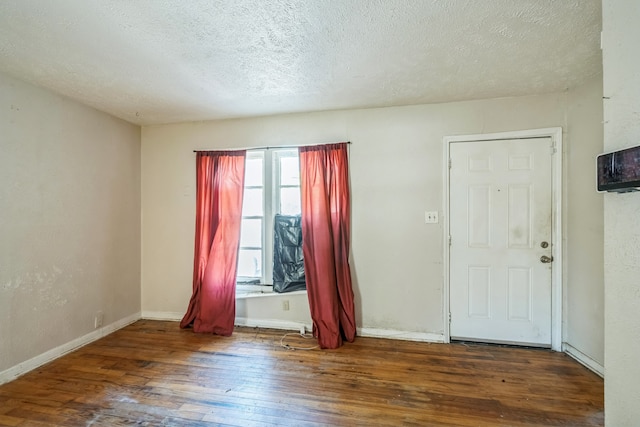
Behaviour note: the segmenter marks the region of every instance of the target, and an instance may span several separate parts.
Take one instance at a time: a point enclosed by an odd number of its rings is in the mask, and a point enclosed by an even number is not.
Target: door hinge
[[[449,235],[448,238],[448,242],[449,246],[451,246],[452,240],[451,235]]]
[[[451,322],[451,320],[452,316],[450,311],[448,314],[448,320],[450,324]]]
[[[555,144],[553,141],[550,146],[550,154],[553,155],[555,154],[557,150],[556,149]]]
[[[448,162],[448,166],[450,170],[452,167],[452,162],[451,158],[449,158]]]

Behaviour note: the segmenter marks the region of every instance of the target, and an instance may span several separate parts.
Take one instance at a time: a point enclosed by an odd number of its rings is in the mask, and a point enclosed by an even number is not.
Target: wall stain
[[[53,265],[48,269],[25,273],[3,283],[0,287],[0,294],[26,294],[36,299],[32,301],[32,310],[36,311],[44,307],[62,307],[69,303],[69,299],[75,297],[76,291],[66,286],[70,281],[74,274],[66,274],[64,270],[57,265]]]

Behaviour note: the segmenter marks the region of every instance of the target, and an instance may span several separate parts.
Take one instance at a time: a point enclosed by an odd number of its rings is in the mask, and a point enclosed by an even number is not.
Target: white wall
[[[195,172],[194,149],[214,149],[323,143],[349,140],[352,196],[352,265],[358,326],[373,330],[381,329],[405,332],[419,338],[434,338],[443,334],[443,224],[424,224],[424,210],[443,210],[443,136],[473,134],[561,126],[566,129],[568,94],[563,94],[403,107],[326,112],[236,120],[190,123],[145,127],[142,131],[143,256],[142,305],[144,314],[172,313],[178,318],[186,309],[191,291],[195,198],[194,194]],[[596,81],[575,97],[580,102],[596,104],[572,115],[577,121],[570,132],[587,137],[588,154],[580,155],[581,144],[565,143],[575,154],[570,160],[574,168],[588,167],[589,183],[582,182],[569,188],[588,186],[589,190],[567,195],[567,217],[582,215],[592,224],[602,220],[601,202],[593,194],[593,161],[586,166],[585,158],[601,147],[599,120],[594,123],[581,123],[593,119],[600,103],[600,91]],[[257,313],[259,300],[242,303],[243,316],[282,319],[283,313],[277,300],[267,303],[271,308]],[[592,277],[594,292],[582,303],[598,305],[591,298],[601,299],[602,278]],[[299,310],[286,314],[287,321],[308,319],[308,307],[298,303]],[[584,351],[593,351],[598,359],[603,343],[597,341],[602,331],[596,331],[594,346],[585,346]],[[602,247],[597,237],[585,237],[579,244]],[[586,321],[595,323],[592,328],[603,328],[596,318]],[[581,231],[573,226],[576,237]]]
[[[568,96],[566,136],[569,142],[566,148],[565,166],[566,198],[569,209],[565,219],[566,247],[565,315],[564,342],[571,346],[568,351],[580,357],[592,367],[602,373],[604,365],[604,276],[603,253],[604,232],[603,195],[596,192],[596,176],[595,159],[603,150],[602,78],[599,78],[570,92]],[[592,360],[584,360],[584,355]]]
[[[640,218],[640,193],[608,194],[604,195],[605,209],[605,337],[605,424],[612,427],[638,426],[640,422]],[[605,138],[605,151],[640,145],[640,57],[637,52],[640,39],[640,4],[636,1],[621,1],[603,0],[603,62]]]
[[[44,90],[0,74],[0,259],[0,374],[50,350],[66,344],[94,331],[94,314],[103,310],[105,326],[140,311],[140,131],[137,127]]]

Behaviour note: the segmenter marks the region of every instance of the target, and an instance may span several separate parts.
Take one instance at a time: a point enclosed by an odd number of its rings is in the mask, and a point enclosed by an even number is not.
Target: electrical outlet
[[[437,223],[439,222],[438,215],[438,211],[425,211],[425,223]]]
[[[101,311],[97,311],[94,318],[94,328],[97,329],[103,326],[104,318],[104,313]]]
[[[289,309],[289,300],[285,300],[283,301],[282,302],[282,307],[283,311],[288,311]]]

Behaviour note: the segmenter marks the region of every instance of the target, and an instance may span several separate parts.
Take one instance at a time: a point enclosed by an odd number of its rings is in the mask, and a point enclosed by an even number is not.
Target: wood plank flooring
[[[0,426],[264,426],[279,425],[302,426],[604,426],[603,380],[565,355],[545,350],[509,348],[481,345],[433,344],[358,337],[355,342],[336,350],[289,350],[280,346],[282,331],[238,327],[231,338],[195,334],[190,330],[180,330],[177,323],[142,320],[0,387]],[[313,346],[316,341],[293,335],[284,339],[287,345],[304,347]]]

